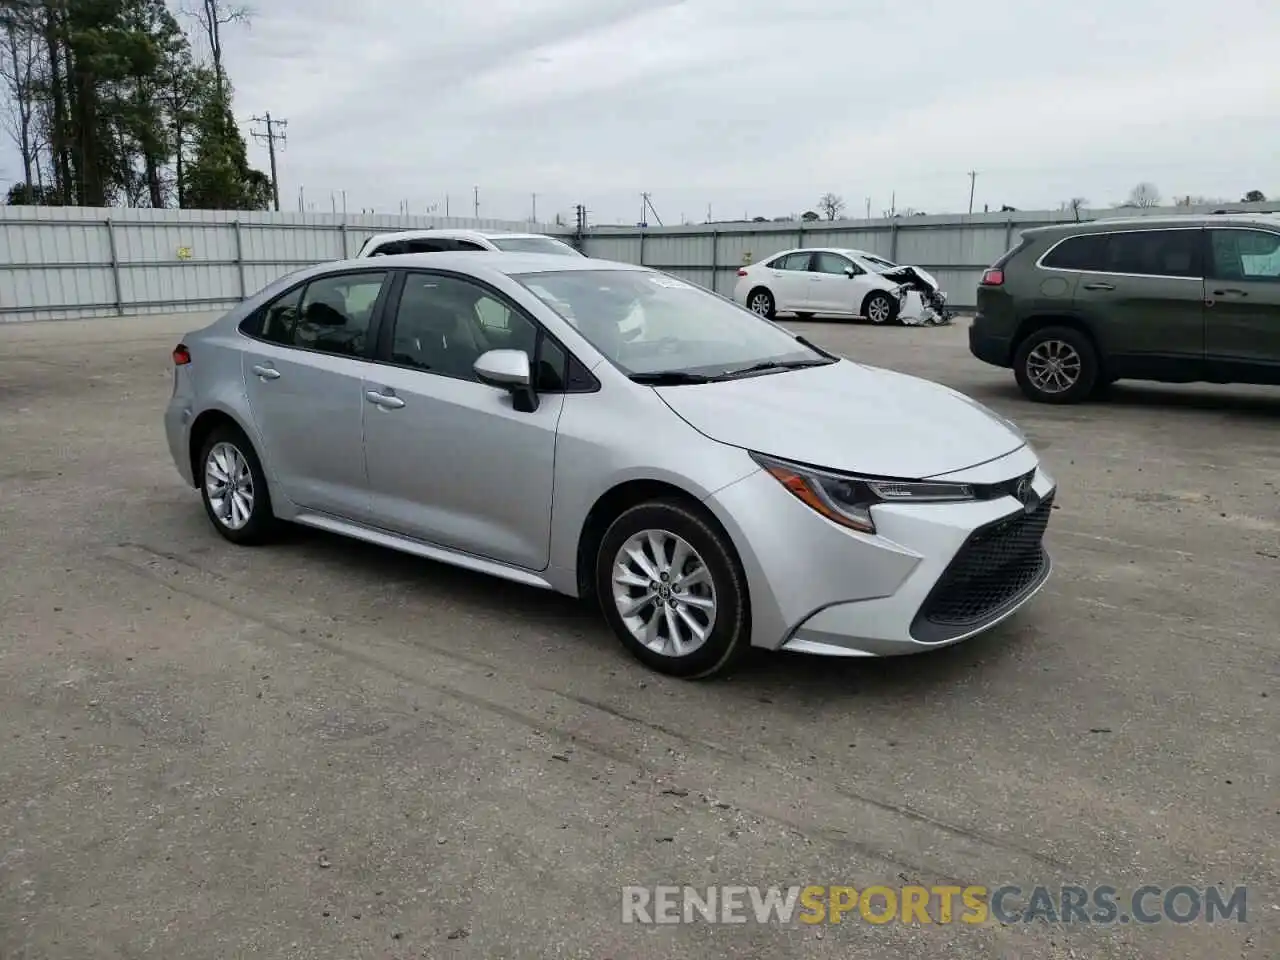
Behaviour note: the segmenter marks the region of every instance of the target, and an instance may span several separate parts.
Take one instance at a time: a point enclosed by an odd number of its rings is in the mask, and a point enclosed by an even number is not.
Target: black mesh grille
[[[970,626],[989,618],[1017,599],[1040,580],[1049,562],[1042,543],[1052,507],[1051,495],[1034,512],[1007,519],[977,531],[958,552],[921,609],[919,617],[933,624],[949,626]]]

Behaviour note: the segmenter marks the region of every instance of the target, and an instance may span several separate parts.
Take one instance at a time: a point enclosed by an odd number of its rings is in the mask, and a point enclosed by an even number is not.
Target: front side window
[[[685,373],[697,376],[715,376],[763,363],[799,364],[832,362],[827,357],[801,344],[776,325],[724,299],[683,281],[650,270],[566,270],[513,276],[575,329],[612,363],[628,375],[655,373]]]
[[[462,278],[414,272],[406,275],[403,291],[396,312],[392,336],[391,362],[432,373],[475,381],[474,364],[481,354],[493,349],[514,349],[526,352],[534,365],[538,344],[538,328],[530,319],[508,307],[483,287]]]
[[[848,259],[838,254],[826,252],[818,252],[814,257],[812,271],[817,273],[843,275],[852,268],[853,272],[857,274],[863,272]]]
[[[583,256],[570,245],[550,237],[497,237],[490,238],[490,242],[501,251],[520,253],[538,253],[579,257]]]
[[[1210,272],[1213,279],[1230,280],[1280,281],[1280,234],[1259,230],[1235,229],[1215,229],[1209,231],[1211,259]]]

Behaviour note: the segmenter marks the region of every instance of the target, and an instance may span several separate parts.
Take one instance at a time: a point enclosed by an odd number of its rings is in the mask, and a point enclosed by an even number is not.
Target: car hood
[[[842,360],[832,364],[706,384],[655,388],[672,410],[701,433],[717,441],[785,459],[842,472],[903,479],[921,479],[961,470],[1008,454],[1025,445],[1025,440],[1014,426],[972,399],[941,385],[899,373]]]

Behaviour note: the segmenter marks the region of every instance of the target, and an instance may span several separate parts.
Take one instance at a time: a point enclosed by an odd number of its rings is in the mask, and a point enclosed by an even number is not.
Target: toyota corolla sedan
[[[1056,485],[1016,426],[973,400],[939,385],[838,357],[730,301],[660,272],[627,264],[535,254],[432,253],[333,262],[286,276],[178,345],[165,430],[178,471],[200,494],[213,527],[234,544],[262,544],[280,522],[303,524],[527,585],[596,601],[623,645],[650,668],[689,679],[722,672],[750,646],[846,657],[914,654],[962,641],[1007,618],[1039,591],[1052,567],[1042,543]],[[641,335],[621,335],[639,314]]]

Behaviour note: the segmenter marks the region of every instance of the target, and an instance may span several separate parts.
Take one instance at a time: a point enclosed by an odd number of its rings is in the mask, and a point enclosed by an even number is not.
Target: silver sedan
[[[531,586],[597,600],[614,632],[634,655],[657,670],[692,679],[722,671],[751,646],[837,656],[880,656],[931,650],[972,636],[1011,615],[1043,585],[1052,566],[1042,543],[1056,485],[1015,425],[947,387],[843,359],[700,287],[636,265],[529,254],[434,253],[328,263],[281,279],[174,348],[174,388],[164,423],[177,471],[200,493],[215,530],[237,544],[266,542],[280,521],[304,524]]]

